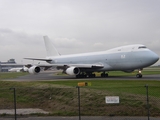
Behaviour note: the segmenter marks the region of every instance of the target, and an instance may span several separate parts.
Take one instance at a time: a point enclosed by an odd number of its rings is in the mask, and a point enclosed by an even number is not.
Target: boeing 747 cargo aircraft
[[[64,73],[68,74],[69,75],[74,75],[78,78],[92,77],[96,77],[95,76],[94,72],[102,72],[100,77],[108,77],[108,71],[116,71],[133,72],[134,70],[138,70],[138,72],[136,75],[137,78],[141,78],[142,76],[141,70],[146,67],[150,66],[158,61],[159,59],[158,55],[149,49],[144,45],[140,44],[138,44],[123,46],[104,51],[99,52],[85,53],[81,54],[65,55],[60,55],[58,51],[55,48],[52,43],[47,36],[44,36],[44,40],[47,53],[47,57],[43,59],[33,58],[24,58],[26,59],[44,61],[45,61],[50,64],[48,65],[41,65],[33,66],[28,69],[29,73],[39,73],[41,69],[40,68],[40,67],[44,67],[46,69],[51,67],[55,67],[58,69],[62,69]]]

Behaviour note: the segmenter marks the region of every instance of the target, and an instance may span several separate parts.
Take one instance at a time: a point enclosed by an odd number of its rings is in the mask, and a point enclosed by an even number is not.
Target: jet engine
[[[39,73],[41,69],[39,69],[41,68],[37,66],[33,66],[29,68],[28,71],[29,73],[34,74]]]
[[[78,75],[80,73],[80,69],[75,67],[71,67],[67,68],[65,72],[69,75]]]

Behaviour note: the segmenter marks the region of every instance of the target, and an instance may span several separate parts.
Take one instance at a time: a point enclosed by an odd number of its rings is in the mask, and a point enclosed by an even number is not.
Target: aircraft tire
[[[137,74],[136,77],[138,78],[142,78],[142,74]]]
[[[84,74],[80,74],[75,76],[77,77],[75,78],[86,78],[88,76]]]
[[[101,77],[105,78],[103,77],[108,77],[108,74],[106,74],[102,73],[101,76]]]
[[[142,78],[142,74],[140,74],[140,78]]]
[[[95,76],[95,74],[91,74],[90,73],[89,78],[94,78]]]
[[[101,77],[104,77],[104,74],[102,72]]]
[[[106,72],[105,77],[108,77],[108,73],[107,74]]]

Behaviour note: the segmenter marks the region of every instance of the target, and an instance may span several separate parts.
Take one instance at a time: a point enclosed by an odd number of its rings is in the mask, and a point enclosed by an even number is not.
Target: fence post
[[[146,83],[145,88],[146,86],[146,92],[147,100],[147,104],[148,116],[148,120],[150,120],[150,115],[149,106],[149,102],[148,89],[148,85]]]
[[[10,90],[13,90],[14,94],[14,104],[15,116],[15,120],[17,120],[16,107],[16,89],[14,88],[10,88]]]
[[[75,87],[78,89],[78,106],[79,110],[78,108],[79,114],[79,120],[81,120],[81,119],[80,106],[80,87],[79,86]]]

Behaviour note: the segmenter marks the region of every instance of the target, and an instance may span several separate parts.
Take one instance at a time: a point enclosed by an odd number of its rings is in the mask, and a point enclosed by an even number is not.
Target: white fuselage
[[[46,57],[53,60],[48,63],[53,64],[88,64],[101,64],[105,67],[102,68],[96,69],[86,69],[81,71],[85,71],[106,71],[115,70],[128,71],[137,69],[141,69],[145,67],[147,67],[153,64],[158,61],[159,58],[158,55],[153,52],[147,48],[143,45],[138,44],[136,45],[131,45],[119,47],[105,51],[99,52],[88,53],[71,55],[56,56],[52,57]]]
[[[46,69],[45,70],[51,67],[55,67],[58,69],[62,69],[64,74],[65,73],[69,75],[76,75],[77,78],[94,77],[95,77],[94,71],[103,72],[102,74],[101,72],[101,77],[107,77],[108,73],[105,72],[108,71],[120,71],[131,72],[135,70],[135,69],[139,69],[138,72],[140,72],[136,75],[137,79],[142,77],[141,71],[142,69],[151,65],[158,61],[159,59],[158,55],[156,54],[145,46],[140,44],[130,45],[123,46],[108,50],[100,52],[85,53],[81,54],[65,55],[60,55],[59,53],[54,46],[51,41],[47,36],[44,36],[44,41],[46,49],[47,55],[48,57],[40,59],[36,58],[25,58],[31,60],[36,60],[45,61],[51,64],[47,65],[39,65],[30,67],[28,71],[33,74],[41,72],[40,71],[42,66]]]

